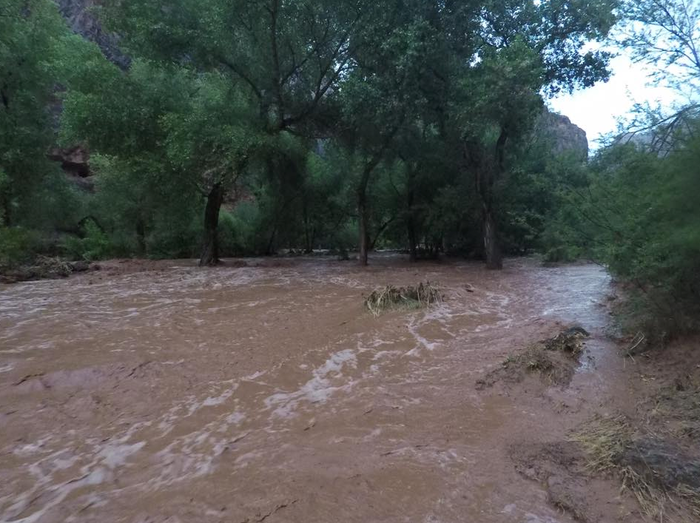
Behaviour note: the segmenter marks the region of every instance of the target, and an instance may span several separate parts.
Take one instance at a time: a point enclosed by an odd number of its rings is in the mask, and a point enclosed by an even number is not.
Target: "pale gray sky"
[[[559,96],[549,102],[550,107],[557,112],[567,116],[577,125],[586,131],[591,149],[596,149],[600,144],[596,142],[602,135],[616,130],[618,119],[628,116],[635,103],[650,103],[654,106],[659,104],[669,109],[675,102],[680,100],[680,96],[670,89],[661,87],[654,87],[650,85],[648,66],[635,63],[623,52],[611,61],[613,75],[607,83],[600,83],[591,88]]]

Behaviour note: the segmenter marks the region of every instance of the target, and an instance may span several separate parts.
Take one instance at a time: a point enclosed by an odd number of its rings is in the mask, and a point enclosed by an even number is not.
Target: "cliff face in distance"
[[[585,131],[572,123],[568,117],[550,111],[546,109],[536,124],[535,133],[538,138],[543,138],[550,143],[555,154],[571,154],[585,162],[588,157],[589,147],[587,136]]]
[[[101,0],[56,0],[59,10],[71,29],[76,33],[97,44],[108,59],[123,69],[128,67],[130,60],[118,49],[118,36],[104,31],[95,13],[95,8],[100,5]]]

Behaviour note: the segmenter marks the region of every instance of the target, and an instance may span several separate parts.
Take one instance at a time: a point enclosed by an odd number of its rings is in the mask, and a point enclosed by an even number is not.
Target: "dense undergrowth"
[[[627,299],[617,308],[618,318],[626,331],[642,331],[651,345],[658,344],[675,335],[697,330],[700,313],[700,204],[700,140],[696,136],[700,121],[692,119],[684,132],[676,137],[673,148],[662,155],[652,150],[641,150],[633,145],[619,145],[603,151],[591,162],[586,186],[567,190],[556,220],[548,224],[550,237],[557,238],[558,242],[548,253],[553,259],[584,255],[605,265],[623,286]]]

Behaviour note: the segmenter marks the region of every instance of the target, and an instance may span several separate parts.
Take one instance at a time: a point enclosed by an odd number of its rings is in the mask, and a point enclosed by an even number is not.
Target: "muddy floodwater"
[[[542,486],[517,473],[509,456],[518,443],[561,439],[594,409],[603,409],[615,385],[616,360],[604,335],[609,316],[602,306],[611,284],[605,270],[589,264],[545,269],[532,260],[509,260],[503,273],[488,272],[478,263],[457,262],[411,265],[396,256],[374,258],[369,269],[330,260],[247,260],[246,265],[201,270],[185,261],[159,265],[157,270],[96,272],[67,279],[0,286],[0,522],[285,522],[566,523],[574,520],[548,503]],[[591,332],[582,364],[569,387],[479,391],[474,383],[513,351],[553,334],[575,322]],[[376,318],[364,311],[362,297],[380,285],[414,285],[426,279],[441,286],[445,299],[439,306],[423,311],[395,311]]]

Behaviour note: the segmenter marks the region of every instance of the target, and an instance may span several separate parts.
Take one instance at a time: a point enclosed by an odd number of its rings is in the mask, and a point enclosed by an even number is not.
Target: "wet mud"
[[[530,260],[509,261],[502,273],[488,272],[478,264],[458,262],[412,265],[395,256],[377,257],[369,268],[320,259],[233,262],[223,267],[203,271],[186,262],[164,262],[135,271],[118,265],[65,280],[32,282],[0,287],[0,522],[21,522],[381,522],[568,523],[580,516],[564,506],[567,494],[556,492],[563,476],[556,463],[544,472],[527,465],[536,446],[565,441],[569,431],[595,413],[611,413],[610,398],[624,396],[624,364],[605,333],[609,320],[605,304],[610,279],[600,267],[585,265],[545,268]],[[568,387],[550,387],[539,378],[511,387],[480,389],[475,384],[499,366],[515,350],[552,337],[574,323],[591,333]],[[378,287],[415,285],[422,280],[438,284],[445,299],[427,310],[397,310],[375,317],[366,311],[362,299]],[[589,480],[571,506],[596,504],[585,516],[592,521],[634,521],[612,480]]]

